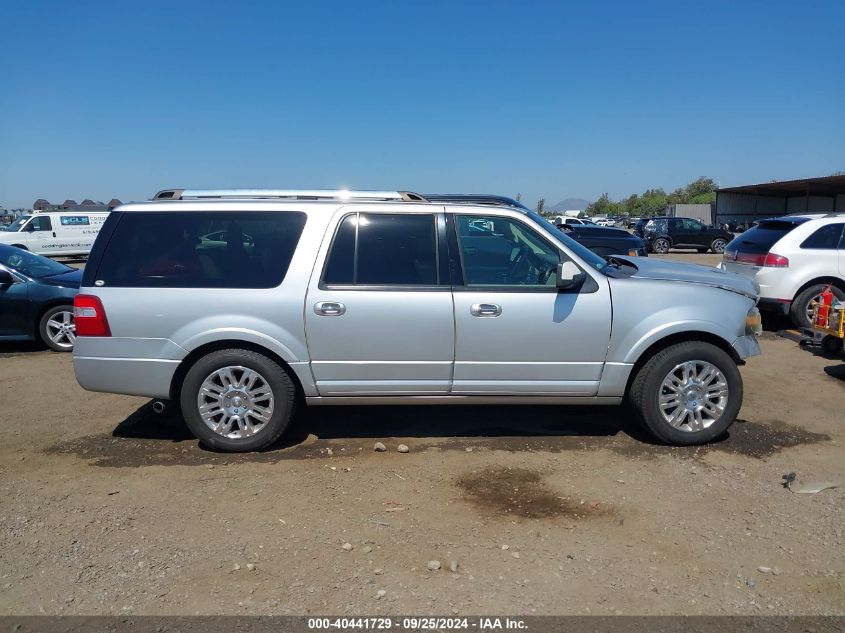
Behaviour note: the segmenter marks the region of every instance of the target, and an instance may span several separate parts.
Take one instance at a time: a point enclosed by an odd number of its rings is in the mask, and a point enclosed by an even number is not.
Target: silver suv
[[[73,356],[77,381],[87,389],[177,401],[189,427],[206,445],[225,451],[255,450],[275,442],[287,427],[297,405],[506,403],[619,405],[626,399],[647,429],[662,442],[693,445],[717,438],[736,419],[744,389],[737,365],[758,352],[757,286],[753,280],[707,267],[634,257],[599,257],[532,212],[491,197],[441,197],[440,203],[406,192],[229,190],[219,191],[166,190],[147,203],[126,205],[113,210],[95,242],[74,307],[78,340]]]

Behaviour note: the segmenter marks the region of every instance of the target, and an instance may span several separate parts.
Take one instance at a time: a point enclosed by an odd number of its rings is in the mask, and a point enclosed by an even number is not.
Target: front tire
[[[76,341],[76,333],[73,315],[73,305],[59,305],[48,309],[41,318],[39,324],[39,336],[43,343],[55,351],[62,352],[72,352]]]
[[[659,441],[672,445],[694,445],[707,443],[722,435],[736,419],[743,400],[743,384],[737,365],[730,355],[715,345],[697,340],[673,345],[657,353],[642,366],[636,375],[629,391],[629,399],[643,427]]]
[[[244,452],[258,450],[274,443],[285,431],[294,413],[296,398],[296,386],[284,368],[271,359],[257,352],[241,349],[226,349],[210,353],[196,362],[188,371],[183,382],[179,399],[184,418],[189,428],[200,441],[216,449],[228,452]]]
[[[790,307],[790,316],[794,324],[800,328],[808,328],[812,327],[812,303],[820,301],[822,293],[828,284],[817,284],[807,288],[798,294],[793,301]],[[841,301],[845,300],[845,292],[837,287],[831,286],[832,291],[835,297]]]

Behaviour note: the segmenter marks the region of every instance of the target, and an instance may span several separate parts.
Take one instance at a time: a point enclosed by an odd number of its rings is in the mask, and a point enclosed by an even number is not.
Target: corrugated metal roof
[[[804,195],[815,196],[834,196],[845,192],[845,175],[836,175],[832,176],[783,181],[778,181],[733,187],[719,188],[718,193],[740,193],[765,196],[777,196],[784,197]]]

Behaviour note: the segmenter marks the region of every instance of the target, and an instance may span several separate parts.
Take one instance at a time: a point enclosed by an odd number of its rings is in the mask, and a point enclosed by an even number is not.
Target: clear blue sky
[[[624,196],[651,186],[674,188],[704,174],[725,185],[830,174],[845,167],[845,4],[842,0],[726,2],[661,1],[575,2],[459,1],[227,2],[203,1],[13,2],[0,2],[0,205],[29,206],[35,198],[145,199],[162,187],[349,187],[521,194],[529,204],[544,196],[550,205],[565,197]]]

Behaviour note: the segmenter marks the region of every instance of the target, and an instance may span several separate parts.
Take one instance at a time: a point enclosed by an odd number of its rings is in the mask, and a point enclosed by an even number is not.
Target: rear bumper
[[[181,361],[173,360],[127,358],[110,358],[75,356],[73,360],[76,379],[85,390],[141,396],[156,398],[169,399],[172,379]]]
[[[772,312],[776,312],[783,315],[788,315],[790,310],[791,302],[778,299],[765,298],[761,297],[758,302],[758,306],[761,311]]]

